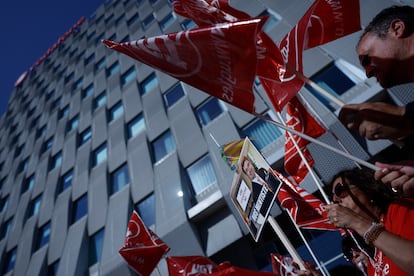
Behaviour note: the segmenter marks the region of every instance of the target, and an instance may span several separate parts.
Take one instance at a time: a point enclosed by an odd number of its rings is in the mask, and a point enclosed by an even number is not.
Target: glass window
[[[50,138],[43,143],[42,149],[42,153],[43,153],[52,147],[53,143],[53,137]]]
[[[155,225],[155,197],[153,193],[146,198],[137,204],[136,207],[137,210],[145,225],[148,227]]]
[[[96,97],[94,103],[94,109],[100,108],[99,107],[104,105],[106,102],[106,95],[105,91],[103,92]]]
[[[222,113],[223,113],[223,108],[218,99],[213,97],[209,99],[203,104],[196,109],[196,110],[200,123],[204,126],[208,124]]]
[[[79,120],[78,116],[75,116],[75,117],[71,119],[68,123],[67,130],[67,132],[69,132],[75,129],[76,128],[77,128],[79,121]]]
[[[72,217],[72,224],[74,223],[86,215],[87,213],[88,206],[87,201],[87,195],[85,195],[81,197],[74,202],[74,205]]]
[[[33,188],[34,186],[35,180],[35,176],[33,173],[30,177],[26,178],[23,182],[22,189],[21,193],[23,193]]]
[[[122,116],[124,111],[122,103],[123,102],[119,102],[113,106],[110,110],[110,121],[112,121]]]
[[[91,139],[92,135],[91,127],[88,127],[87,129],[83,131],[80,135],[80,145],[82,145],[87,142],[87,141]]]
[[[95,55],[93,52],[91,55],[87,57],[84,61],[84,64],[85,66],[94,62],[95,60]]]
[[[89,266],[91,266],[99,262],[100,261],[102,252],[104,235],[104,229],[101,229],[90,237],[89,246]]]
[[[9,196],[5,196],[7,197],[3,197],[0,201],[0,212],[2,212],[6,210],[8,206]]]
[[[121,75],[121,85],[123,86],[130,82],[131,80],[135,79],[136,74],[135,67],[133,66],[129,68],[125,73]]]
[[[69,105],[66,105],[64,108],[59,111],[58,118],[59,119],[63,118],[63,117],[68,115],[69,113]]]
[[[76,90],[81,88],[82,87],[83,79],[81,78],[79,79],[75,82],[73,86],[73,90]]]
[[[15,248],[8,252],[7,252],[4,263],[4,268],[3,270],[4,274],[5,274],[13,270],[14,269],[17,253],[17,248]]]
[[[270,123],[260,119],[255,120],[243,129],[244,134],[249,137],[253,137],[252,142],[259,150],[263,149],[268,145],[274,142],[282,136],[283,134],[278,127]]]
[[[128,138],[134,137],[136,136],[145,130],[145,123],[143,115],[139,115],[131,121],[128,125]]]
[[[194,28],[198,27],[197,26],[194,21],[193,21],[189,19],[185,19],[181,24],[182,29],[184,30],[188,30]]]
[[[152,22],[155,21],[155,18],[153,14],[152,13],[149,15],[141,22],[143,29],[147,29]]]
[[[127,164],[125,164],[123,165],[111,174],[111,178],[112,194],[115,193],[121,189],[128,184],[129,184],[129,177],[128,168]]]
[[[88,96],[93,94],[94,90],[94,88],[93,84],[90,84],[89,86],[82,91],[82,98],[84,98],[88,97]]]
[[[125,21],[125,14],[123,14],[117,18],[115,23],[116,25],[117,26],[118,26],[123,22]]]
[[[28,164],[28,159],[24,159],[26,160],[21,161],[21,163],[20,163],[18,168],[17,173],[25,172],[27,170]]]
[[[105,161],[106,161],[107,157],[107,148],[106,144],[103,144],[94,151],[94,154],[93,165],[96,166]]]
[[[114,19],[115,15],[114,17],[114,14],[110,14],[105,20],[106,25],[107,24]]]
[[[141,95],[143,95],[158,86],[158,80],[156,77],[155,73],[151,73],[140,85]]]
[[[73,72],[71,73],[67,76],[65,77],[64,82],[66,84],[73,80],[74,78],[74,73]]]
[[[35,250],[37,250],[48,244],[50,238],[51,228],[50,222],[49,222],[44,225],[38,230],[38,235],[37,242],[35,248]]]
[[[71,169],[70,171],[63,175],[60,180],[60,185],[59,192],[62,192],[71,186],[73,178],[73,172]]]
[[[37,139],[44,136],[46,133],[46,126],[42,126],[41,128],[37,130],[36,135],[36,139]]]
[[[138,14],[136,12],[129,20],[128,18],[127,25],[130,26],[136,22],[139,18]]]
[[[18,146],[16,147],[14,156],[15,158],[19,156],[22,152],[24,147],[24,145],[20,145],[22,146]]]
[[[41,200],[41,196],[39,196],[37,197],[31,201],[28,207],[27,212],[27,218],[29,218],[37,214],[39,214],[38,213],[40,209]]]
[[[60,166],[62,162],[62,153],[60,152],[58,153],[54,156],[51,158],[50,170],[52,170],[56,168],[60,167]]]
[[[175,151],[176,147],[175,142],[170,130],[166,132],[158,138],[152,143],[153,152],[155,160],[155,163],[159,161],[170,153],[174,151]]]
[[[47,271],[47,275],[50,276],[56,276],[58,271],[59,265],[59,260],[58,260],[54,262],[48,266]]]
[[[210,157],[207,155],[186,169],[189,176],[193,189],[196,195],[197,195],[204,191],[208,187],[213,184],[217,181],[213,166]]]
[[[263,28],[263,31],[267,32],[271,30],[280,20],[280,16],[271,11],[270,11],[267,10],[260,14],[260,16],[269,16],[269,17],[265,24]]]
[[[175,19],[174,15],[175,14],[172,13],[168,14],[165,18],[160,21],[160,26],[163,31],[164,31],[170,26],[171,26]]]
[[[165,93],[164,96],[164,100],[167,107],[170,107],[185,95],[183,88],[181,84],[182,83],[179,83]]]
[[[119,71],[120,67],[119,63],[117,62],[116,62],[110,66],[107,70],[107,77],[109,77],[113,75]]]
[[[98,71],[104,67],[105,65],[105,59],[104,57],[100,59],[95,65],[95,70]]]
[[[3,224],[1,228],[0,235],[0,240],[4,238],[9,234],[12,224],[12,219],[10,219],[3,223]]]

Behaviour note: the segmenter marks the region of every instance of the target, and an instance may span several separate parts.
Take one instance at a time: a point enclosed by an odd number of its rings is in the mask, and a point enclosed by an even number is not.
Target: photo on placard
[[[248,138],[246,138],[243,145],[236,171],[232,184],[230,195],[231,199],[246,225],[255,241],[258,241],[263,228],[267,220],[268,216],[276,198],[276,196],[281,186],[281,182],[278,177],[271,173],[271,167],[262,155]]]

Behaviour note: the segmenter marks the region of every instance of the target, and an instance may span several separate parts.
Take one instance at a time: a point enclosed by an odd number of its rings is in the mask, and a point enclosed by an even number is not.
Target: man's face
[[[245,159],[243,163],[243,170],[250,179],[254,179],[255,177],[255,171],[254,167],[249,160]]]
[[[357,52],[361,65],[364,67],[367,77],[375,77],[382,87],[386,88],[405,82],[399,78],[401,78],[401,74],[399,73],[399,69],[397,55],[397,51],[398,47],[396,39],[392,36],[388,34],[385,38],[381,38],[374,34],[367,33],[361,40],[357,48]]]

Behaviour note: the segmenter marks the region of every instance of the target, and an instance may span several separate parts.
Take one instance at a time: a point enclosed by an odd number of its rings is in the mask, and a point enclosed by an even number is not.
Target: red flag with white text
[[[252,19],[250,20],[219,24],[212,26],[198,28],[170,34],[162,35],[130,42],[120,43],[106,40],[102,42],[111,49],[116,50],[199,89],[209,94],[250,113],[254,112],[254,97],[252,89],[255,76],[257,59],[256,54],[256,34],[260,31],[265,19]]]
[[[306,109],[304,105],[300,102],[298,98],[294,96],[287,105],[286,116],[287,114],[286,123],[287,126],[307,135],[316,138],[323,134],[326,131]],[[286,139],[285,146],[285,159],[284,166],[286,171],[295,179],[296,183],[300,183],[308,172],[308,170],[303,160],[299,154],[288,132],[285,132]],[[306,147],[309,143],[309,141],[297,135],[292,134],[293,139],[294,139],[311,167],[312,165],[313,167],[314,161],[310,153]]]
[[[150,275],[161,259],[170,249],[156,234],[146,227],[136,211],[134,210],[131,216],[128,224],[128,228],[124,245],[119,251],[120,255],[123,257],[130,267],[134,269],[139,275],[145,276]]]
[[[297,185],[295,185],[287,178],[274,170],[273,171],[283,182],[283,184],[277,195],[278,200],[281,206],[290,213],[292,218],[299,227],[307,229],[330,230],[339,230],[334,225],[330,223],[327,217],[327,213],[325,208],[326,204],[316,197]]]

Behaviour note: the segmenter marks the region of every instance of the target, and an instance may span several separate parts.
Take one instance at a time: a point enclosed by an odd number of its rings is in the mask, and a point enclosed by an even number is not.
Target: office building
[[[17,83],[9,101],[8,109],[0,119],[0,267],[2,275],[134,275],[118,253],[124,242],[128,221],[133,209],[138,211],[147,225],[171,247],[170,256],[204,255],[219,263],[226,260],[238,266],[255,270],[270,270],[270,253],[286,252],[270,226],[266,227],[258,243],[253,241],[232,203],[229,194],[234,172],[227,166],[210,134],[221,144],[247,136],[255,138],[254,142],[274,169],[283,169],[284,133],[278,128],[150,67],[105,47],[100,40],[127,41],[194,28],[194,22],[172,13],[172,0],[114,0],[103,3],[92,16],[80,21],[55,44]],[[304,52],[304,73],[346,103],[370,100],[385,100],[403,104],[412,100],[405,92],[405,86],[385,91],[374,80],[366,78],[355,53],[355,46],[360,33],[356,33]],[[380,154],[392,144],[388,141],[369,142],[355,137],[337,120],[338,105],[318,100],[318,94],[305,87],[300,91],[329,129],[319,140],[338,147],[337,138],[351,154],[365,160]],[[313,1],[236,0],[231,4],[253,16],[271,15],[265,30],[276,43],[293,27]],[[319,260],[329,269],[342,261],[339,234],[314,230],[303,232]],[[311,143],[309,147],[316,162],[315,170],[325,184],[339,168],[354,166],[354,162]],[[362,26],[366,24],[381,8],[409,1],[365,0],[361,2]],[[272,213],[300,252],[306,252],[305,246],[279,207],[274,206]],[[259,112],[278,121],[278,117],[267,99],[258,81],[254,87],[259,99]],[[307,177],[302,186],[312,193],[317,190],[311,178]],[[168,275],[163,260],[154,274]]]

